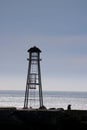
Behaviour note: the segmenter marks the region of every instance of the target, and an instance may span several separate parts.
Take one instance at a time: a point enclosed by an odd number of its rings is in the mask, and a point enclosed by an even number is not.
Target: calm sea
[[[71,104],[71,108],[74,109],[87,110],[87,92],[61,92],[57,91],[59,92],[44,91],[43,94],[43,103],[45,107],[46,105],[46,108],[62,108],[67,109],[67,105],[70,104]],[[24,100],[25,92],[23,91],[13,91],[9,90],[11,91],[0,91],[0,107],[10,107],[8,106],[12,107],[23,108],[24,104]],[[36,101],[34,100],[29,101],[32,103],[32,101],[34,106]]]

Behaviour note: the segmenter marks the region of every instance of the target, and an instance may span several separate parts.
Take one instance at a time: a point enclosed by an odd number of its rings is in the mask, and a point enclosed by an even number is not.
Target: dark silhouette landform
[[[3,107],[5,108],[0,108],[0,129],[12,129],[10,130],[17,129],[22,129],[27,130],[25,129],[32,130],[36,130],[34,129],[41,130],[46,130],[44,129],[51,130],[87,130],[87,111],[85,110],[65,110],[62,108],[54,109],[56,108],[45,109],[47,108],[39,109],[18,109],[14,107]]]

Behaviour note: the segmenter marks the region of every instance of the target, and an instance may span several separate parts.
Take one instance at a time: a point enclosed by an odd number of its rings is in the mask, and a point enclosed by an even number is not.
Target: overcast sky
[[[27,62],[28,55],[27,50],[31,47],[35,46],[39,47],[42,51],[41,56],[42,59],[41,64],[42,84],[43,90],[66,91],[87,91],[87,0],[0,0],[0,90],[25,90],[28,66],[28,60]]]

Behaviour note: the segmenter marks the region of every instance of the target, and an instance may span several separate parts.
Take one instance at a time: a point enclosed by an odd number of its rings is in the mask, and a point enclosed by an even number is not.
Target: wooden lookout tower
[[[27,109],[28,107],[32,107],[32,103],[35,98],[35,92],[37,93],[39,101],[39,107],[42,107],[43,105],[43,101],[42,88],[41,77],[40,62],[41,61],[40,56],[41,50],[35,46],[31,48],[28,50],[29,55],[29,59],[26,59],[29,61],[28,72],[27,77],[26,88],[25,95],[24,104],[24,108]],[[37,90],[39,91],[34,91]]]

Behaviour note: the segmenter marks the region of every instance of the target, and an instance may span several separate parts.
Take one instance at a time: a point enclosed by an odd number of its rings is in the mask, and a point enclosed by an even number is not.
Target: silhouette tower
[[[26,88],[25,95],[24,104],[24,108],[26,108],[27,110],[28,106],[28,102],[31,101],[29,102],[33,101],[29,98],[32,98],[30,96],[32,91],[31,90],[39,89],[37,90],[39,90],[38,93],[39,99],[39,103],[40,109],[43,105],[43,101],[42,88],[41,78],[40,63],[41,60],[40,57],[41,50],[38,48],[34,46],[35,47],[33,47],[28,50],[29,54],[29,59],[26,59],[29,61],[28,72],[27,77]],[[30,107],[32,107],[31,105]]]

